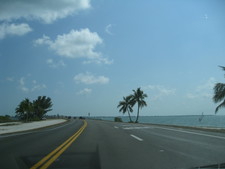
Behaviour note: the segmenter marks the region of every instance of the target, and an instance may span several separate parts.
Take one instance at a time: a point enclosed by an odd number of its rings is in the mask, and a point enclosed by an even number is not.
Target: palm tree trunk
[[[129,115],[130,122],[132,122],[132,118],[131,120],[129,109],[128,111],[128,115]]]
[[[28,120],[28,113],[26,113],[26,123]]]
[[[138,103],[138,108],[137,117],[135,123],[138,123],[139,113],[139,105]]]

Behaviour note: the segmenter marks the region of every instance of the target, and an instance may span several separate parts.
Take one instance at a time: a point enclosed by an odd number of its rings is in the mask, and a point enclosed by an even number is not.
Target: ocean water
[[[205,116],[197,115],[185,115],[183,116],[140,116],[139,119],[139,123],[146,123],[157,124],[174,125],[185,126],[198,127],[202,127],[221,128],[225,128],[225,116],[221,115],[203,115]],[[100,119],[105,120],[114,121],[114,117],[97,117]],[[122,118],[123,122],[128,122],[129,120],[128,116],[118,116]],[[133,115],[132,120],[135,121],[136,117],[135,118]]]

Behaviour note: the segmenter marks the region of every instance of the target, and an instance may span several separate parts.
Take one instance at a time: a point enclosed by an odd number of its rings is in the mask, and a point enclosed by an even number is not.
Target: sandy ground
[[[17,132],[26,131],[30,130],[44,127],[49,126],[56,124],[62,123],[66,121],[67,120],[61,119],[55,119],[53,120],[48,120],[33,122],[26,123],[16,122],[4,123],[0,123],[0,134],[12,133]]]

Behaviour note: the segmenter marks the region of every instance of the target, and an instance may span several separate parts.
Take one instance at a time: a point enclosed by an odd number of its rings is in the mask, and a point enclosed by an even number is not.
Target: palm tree
[[[124,114],[127,112],[128,112],[129,118],[131,123],[132,122],[133,122],[130,115],[130,112],[133,112],[132,105],[133,107],[132,100],[132,96],[130,95],[131,96],[123,97],[123,100],[119,102],[118,106],[117,107],[117,108],[122,107],[118,110]]]
[[[39,96],[37,99],[32,102],[30,102],[27,98],[20,102],[20,103],[15,110],[17,115],[21,120],[25,120],[25,121],[37,119],[41,120],[43,117],[47,112],[53,110],[51,109],[52,105],[51,98],[44,96]]]
[[[144,99],[147,97],[147,93],[146,95],[140,88],[137,88],[137,90],[133,90],[134,94],[133,92],[132,99],[131,98],[133,105],[137,103],[138,108],[137,113],[137,117],[135,123],[138,123],[139,113],[140,108],[145,107],[143,106],[147,106],[147,104]]]
[[[216,107],[215,112],[216,114],[220,108],[225,107],[225,84],[223,83],[217,83],[216,85],[215,83],[214,90],[214,94],[213,99],[215,103],[222,102]],[[225,72],[225,67],[221,66],[218,67],[221,67]]]
[[[26,99],[25,99],[21,102],[20,103],[17,107],[16,110],[16,112],[20,119],[27,121],[31,118],[32,118],[32,113],[33,109],[32,104],[27,97]]]
[[[33,101],[33,105],[34,111],[35,116],[39,118],[40,119],[42,119],[44,115],[45,114],[49,111],[53,110],[51,109],[52,105],[51,98],[47,97],[46,99],[46,96],[38,96],[38,98],[37,99]]]

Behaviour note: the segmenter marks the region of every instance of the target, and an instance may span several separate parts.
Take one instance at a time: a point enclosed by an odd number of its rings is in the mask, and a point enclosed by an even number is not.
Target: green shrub
[[[0,116],[0,122],[10,122],[11,121],[10,116],[6,115],[4,116]]]
[[[119,117],[115,117],[114,120],[114,122],[123,122],[121,118]]]

